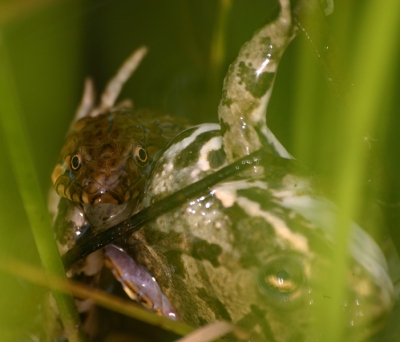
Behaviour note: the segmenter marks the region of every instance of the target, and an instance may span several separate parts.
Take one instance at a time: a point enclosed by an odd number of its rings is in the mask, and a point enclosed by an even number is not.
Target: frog
[[[287,170],[278,165],[260,164],[204,190],[198,197],[190,198],[180,207],[165,213],[138,231],[108,245],[75,264],[67,273],[72,277],[81,276],[95,284],[104,266],[110,268],[128,296],[158,314],[197,326],[221,320],[229,321],[267,341],[305,341],[324,340],[310,333],[317,310],[325,307],[331,291],[323,276],[332,264],[331,258],[334,251],[334,223],[338,209],[320,193],[311,176],[300,171]],[[56,220],[56,236],[62,256],[84,236],[101,233],[135,213],[224,168],[241,158],[263,148],[270,154],[287,161],[293,158],[266,125],[266,112],[279,62],[284,52],[297,33],[288,0],[279,0],[281,8],[278,18],[262,27],[240,50],[237,60],[231,64],[224,82],[222,98],[218,110],[219,124],[204,124],[181,131],[183,127],[166,118],[138,124],[150,135],[164,122],[168,133],[152,152],[141,139],[130,143],[129,156],[124,154],[123,163],[134,158],[136,174],[132,183],[139,179],[130,192],[109,191],[111,185],[83,195],[87,177],[81,183],[81,189],[73,189],[61,177],[76,179],[78,173],[89,169],[83,163],[91,160],[75,145],[79,138],[66,139],[73,142],[61,157],[53,173],[53,181],[61,199]],[[347,270],[346,299],[342,305],[346,322],[345,332],[349,341],[362,341],[382,329],[393,304],[393,289],[382,252],[373,240],[359,226],[351,223],[350,260]],[[106,88],[99,105],[95,108],[92,83],[88,81],[72,132],[80,137],[86,123],[101,120],[107,136],[112,130],[112,123],[125,117],[132,119],[132,106],[127,100],[115,105],[121,87],[134,70],[145,50],[138,50],[122,67]],[[78,304],[82,313],[89,306],[86,302]],[[157,139],[165,134],[156,133]],[[119,188],[117,181],[111,184]],[[149,292],[143,290],[147,285]]]
[[[326,273],[332,266],[332,258],[335,250],[334,235],[338,210],[334,204],[325,198],[311,176],[300,171],[289,171],[277,166],[254,165],[247,171],[207,189],[197,197],[188,199],[184,205],[163,215],[126,239],[126,251],[139,263],[145,266],[154,277],[182,320],[194,326],[200,326],[220,320],[231,322],[268,341],[307,341],[324,340],[323,335],[314,336],[312,327],[317,321],[318,310],[324,310],[334,298],[329,297],[333,290],[326,281]],[[281,8],[278,18],[257,31],[248,43],[243,45],[237,58],[230,66],[224,82],[222,96],[218,110],[219,124],[203,124],[184,131],[170,142],[154,165],[146,187],[144,198],[139,205],[142,209],[154,204],[181,189],[262,148],[281,159],[294,159],[269,129],[266,123],[266,112],[279,62],[285,50],[298,32],[293,20],[289,1],[279,0]],[[349,262],[346,272],[346,298],[341,304],[345,320],[343,341],[363,341],[383,329],[393,304],[393,286],[388,275],[385,258],[374,240],[355,223],[350,223]]]

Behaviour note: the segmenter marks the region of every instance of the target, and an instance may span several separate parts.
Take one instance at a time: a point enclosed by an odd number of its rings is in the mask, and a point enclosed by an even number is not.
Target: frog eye
[[[146,150],[142,147],[140,146],[136,146],[134,151],[134,155],[136,160],[139,165],[143,166],[147,163],[148,159],[148,154]]]
[[[70,166],[73,172],[78,172],[82,165],[82,160],[80,155],[79,154],[75,154],[71,159],[70,162]]]
[[[283,303],[293,302],[300,298],[304,292],[306,277],[304,271],[304,267],[297,258],[289,255],[290,256],[279,256],[269,261],[267,265],[262,271],[260,275],[259,282],[262,289],[268,296],[273,298],[278,303],[285,304]]]

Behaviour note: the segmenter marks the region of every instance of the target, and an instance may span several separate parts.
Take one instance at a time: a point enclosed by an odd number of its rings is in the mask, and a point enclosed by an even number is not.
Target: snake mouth
[[[128,183],[125,176],[120,180],[114,184],[101,188],[95,192],[90,192],[85,189],[91,190],[90,186],[85,187],[82,189],[81,202],[85,204],[95,205],[94,206],[102,204],[111,204],[120,205],[131,201],[139,198],[144,191],[144,185],[146,178],[142,173],[133,182],[131,178]]]
[[[111,188],[102,188],[95,192],[88,191],[84,188],[76,187],[71,186],[65,193],[67,198],[71,200],[76,202],[80,202],[84,204],[96,206],[102,204],[109,204],[120,205],[131,201],[138,198],[143,191],[144,185],[144,180],[142,176],[133,184],[128,188],[123,187],[119,184]]]
[[[81,197],[82,203],[91,205],[96,206],[102,204],[109,204],[120,205],[126,203],[139,197],[140,192],[139,189],[129,189],[123,193],[107,190],[103,190],[96,194],[90,194],[86,192],[83,192]]]
[[[86,178],[86,180],[78,179],[71,180],[67,175],[62,175],[56,180],[55,187],[58,194],[74,202],[90,205],[109,204],[119,205],[133,200],[140,197],[140,196],[144,191],[144,186],[146,178],[145,174],[134,175],[130,175],[124,173],[119,175],[119,179],[116,174],[102,182],[95,178]]]
[[[86,217],[92,229],[96,232],[100,232],[113,226],[130,217],[137,205],[137,200],[132,200],[123,204],[105,203],[101,203],[97,205],[85,204],[82,205]]]

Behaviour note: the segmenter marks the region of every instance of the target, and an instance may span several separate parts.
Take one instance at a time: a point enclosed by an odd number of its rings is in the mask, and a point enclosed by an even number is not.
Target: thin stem
[[[374,1],[369,1],[364,12],[360,33],[354,56],[355,63],[349,78],[354,81],[354,89],[345,109],[345,121],[339,134],[344,147],[337,163],[337,202],[341,209],[340,215],[336,223],[336,239],[337,251],[335,259],[335,266],[331,274],[333,286],[336,292],[331,295],[336,299],[334,305],[328,310],[328,322],[341,322],[342,310],[340,306],[345,297],[343,284],[345,283],[346,277],[345,269],[347,264],[348,252],[348,241],[350,236],[349,225],[350,218],[355,217],[359,208],[361,183],[367,166],[362,137],[375,126],[380,113],[379,108],[388,85],[393,81],[393,72],[395,60],[395,49],[399,40],[400,2],[387,0],[378,2]],[[343,339],[342,332],[338,327],[344,324],[327,324],[329,341],[338,341]]]
[[[18,96],[10,65],[4,36],[0,30],[0,120],[13,169],[23,203],[43,266],[48,277],[49,284],[58,307],[62,321],[70,342],[82,342],[86,339],[80,328],[80,321],[72,296],[53,289],[52,276],[56,276],[66,280],[65,271],[63,267],[53,235],[47,210],[37,178],[22,117]]]

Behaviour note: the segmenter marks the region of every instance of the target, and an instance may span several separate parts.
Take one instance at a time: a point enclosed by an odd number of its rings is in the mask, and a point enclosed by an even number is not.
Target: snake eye
[[[148,159],[148,155],[146,150],[142,147],[141,146],[137,146],[134,152],[135,158],[139,165],[143,166],[147,163]]]
[[[304,292],[306,279],[304,271],[304,267],[298,259],[292,256],[279,256],[269,261],[267,265],[260,274],[259,283],[264,292],[278,304],[284,304],[288,302],[293,302],[300,298]]]
[[[82,164],[81,157],[79,154],[76,154],[71,158],[70,165],[73,172],[78,172],[81,167]]]

